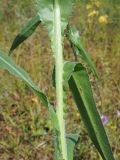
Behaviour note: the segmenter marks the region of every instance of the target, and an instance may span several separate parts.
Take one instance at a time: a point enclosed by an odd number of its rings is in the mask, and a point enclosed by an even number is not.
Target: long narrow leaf
[[[14,63],[12,59],[0,51],[0,68],[6,69],[7,70],[12,74],[20,78],[25,81],[27,85],[29,85],[34,92],[40,95],[42,101],[44,105],[48,107],[48,102],[47,98],[42,91],[41,92],[38,88],[32,81],[26,72],[21,68]]]
[[[73,45],[73,47],[74,53],[75,51],[77,56],[78,54],[81,55],[81,56],[85,62],[89,65],[91,70],[96,77],[98,78],[98,75],[95,67],[92,61],[91,62],[91,57],[90,59],[89,55],[84,49],[82,45],[81,39],[79,33],[76,28],[73,28],[69,26],[68,28],[68,32],[67,36],[69,40]]]
[[[28,74],[21,68],[15,64],[11,58],[0,51],[0,68],[8,70],[10,73],[18,77],[24,81],[25,81],[25,82],[32,90],[39,98],[42,101],[43,105],[47,107],[50,113],[51,119],[54,127],[58,130],[57,118],[56,114],[53,109],[50,103],[49,102],[48,98],[46,96],[32,81]]]
[[[33,34],[33,33],[40,23],[41,22],[40,19],[39,15],[37,15],[31,19],[28,23],[21,31],[16,37],[13,42],[9,52],[10,55],[11,53],[14,49],[15,49],[24,41]]]
[[[66,61],[64,64],[64,76],[63,74],[64,80],[64,84],[66,84],[66,82],[69,82],[69,85],[75,100],[79,111],[81,115],[87,129],[90,137],[96,147],[104,160],[114,160],[114,159],[109,142],[100,117],[95,104],[92,91],[91,86],[87,72],[83,65],[77,62],[72,62]],[[53,78],[55,78],[55,70],[53,73]],[[55,83],[55,79],[53,79],[53,84]]]
[[[91,139],[101,155],[104,160],[114,160],[114,159],[109,142],[105,131],[100,117],[98,111],[97,111],[93,96],[91,86],[88,75],[85,68],[80,64],[77,64],[71,77],[69,80],[69,85],[75,100],[79,111],[81,115],[87,129]],[[63,72],[71,72],[67,70]],[[67,66],[67,63],[66,64]]]

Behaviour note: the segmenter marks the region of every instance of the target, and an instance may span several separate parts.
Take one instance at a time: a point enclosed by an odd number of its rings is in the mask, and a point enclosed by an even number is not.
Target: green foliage
[[[16,37],[13,42],[9,52],[10,55],[11,53],[15,48],[16,50],[16,46],[17,47],[24,41],[31,36],[34,32],[36,28],[37,28],[41,21],[40,22],[40,18],[39,15],[37,15],[30,20],[30,21],[21,31]]]
[[[67,140],[67,144],[68,158],[69,160],[73,160],[74,155],[73,157],[74,148],[78,140],[79,136],[79,134],[70,134],[66,135]]]
[[[80,32],[75,29],[77,28],[73,28],[69,26],[68,27],[68,32],[67,36],[69,40],[73,45],[72,48],[73,46],[73,50],[74,50],[76,55],[81,55],[81,56],[85,62],[89,65],[91,70],[96,77],[98,78],[98,75],[94,65],[89,56],[84,49],[82,45],[81,39],[79,33]]]
[[[15,64],[11,58],[7,56],[3,53],[0,51],[0,68],[8,70],[10,73],[20,78],[25,81],[28,86],[36,93],[46,107],[50,106],[49,105],[49,103],[47,99],[47,98],[43,92],[39,90],[39,89],[31,80],[27,73],[22,69]]]
[[[73,156],[75,146],[77,143],[79,138],[79,134],[66,134],[67,147],[68,157],[69,160],[73,160],[74,154]],[[59,147],[59,142],[57,134],[56,135],[54,139],[55,145],[55,160],[61,160],[61,155]]]
[[[37,95],[44,105],[45,106],[47,107],[50,113],[51,118],[53,125],[56,129],[58,129],[57,120],[56,114],[55,113],[45,94],[34,84],[27,73],[21,68],[15,64],[11,58],[7,56],[3,53],[0,50],[0,68],[8,70],[10,73],[18,77],[24,81],[25,81],[25,82],[28,86],[29,87],[33,90],[33,92]]]
[[[54,40],[54,28],[55,30],[54,25],[55,21],[54,16],[54,0],[36,0],[37,2],[37,4],[38,12],[41,18],[41,20],[43,24],[46,28],[48,32],[51,39],[52,43],[55,43],[53,42]],[[74,0],[68,0],[64,1],[60,1],[61,17],[61,22],[62,36],[64,36],[64,31],[68,23],[68,19],[71,13],[72,7]],[[55,44],[51,44],[53,45]]]
[[[103,126],[95,104],[92,92],[88,74],[84,66],[78,62],[64,62],[64,72],[63,69],[62,41],[64,38],[64,32],[66,28],[68,29],[67,37],[72,45],[73,50],[76,55],[80,55],[86,63],[90,66],[91,70],[96,77],[98,77],[95,67],[87,53],[85,51],[81,43],[81,39],[80,38],[79,33],[76,29],[69,26],[67,27],[69,18],[74,0],[58,1],[60,0],[37,0],[38,12],[37,16],[34,17],[23,29],[17,36],[13,42],[12,46],[10,50],[10,53],[33,33],[41,21],[46,28],[51,39],[52,45],[51,45],[55,54],[56,68],[54,77],[58,80],[53,81],[56,88],[56,96],[58,93],[57,106],[59,102],[59,111],[56,113],[45,94],[34,84],[26,72],[15,64],[11,58],[0,52],[0,68],[8,70],[12,74],[20,78],[25,81],[25,82],[39,98],[42,102],[47,108],[49,112],[54,130],[56,136],[55,143],[56,155],[56,160],[60,160],[62,159],[69,160],[73,160],[73,151],[76,143],[78,139],[78,135],[70,134],[69,135],[65,134],[65,130],[64,126],[65,126],[63,114],[63,103],[64,99],[63,94],[63,88],[64,84],[69,83],[69,85],[77,105],[79,111],[81,115],[87,129],[90,137],[96,147],[104,160],[114,160],[114,158]],[[57,82],[60,80],[61,84]],[[67,146],[65,146],[67,140]]]
[[[96,107],[94,99],[88,74],[84,66],[81,64],[77,62],[73,62],[65,61],[64,66],[64,76],[63,74],[64,80],[64,84],[69,83],[69,86],[71,90],[77,106],[79,111],[81,115],[85,125],[88,131],[90,137],[92,141],[96,147],[103,158],[105,160],[109,157],[109,159],[114,160],[109,142],[105,131],[99,114]],[[53,72],[53,78],[55,77],[55,72]],[[53,79],[53,83],[54,85],[55,83],[55,79]]]
[[[38,13],[40,14],[41,20],[43,24],[44,24],[48,31],[50,35],[50,37],[55,35],[53,35],[54,30],[53,32],[54,28],[53,29],[54,20],[54,0],[36,0],[37,2]],[[72,7],[74,0],[68,0],[64,1],[60,1],[61,17],[61,22],[62,32],[64,36],[64,31],[68,23],[68,19],[70,15],[72,8]]]
[[[93,96],[91,88],[91,86],[88,75],[85,68],[80,64],[77,64],[74,69],[74,71],[69,81],[69,85],[75,100],[79,111],[81,115],[87,129],[90,137],[96,147],[103,158],[105,160],[109,159],[113,160],[114,159],[113,157],[109,143],[100,117],[96,108],[95,102]],[[68,72],[67,70],[64,72]]]

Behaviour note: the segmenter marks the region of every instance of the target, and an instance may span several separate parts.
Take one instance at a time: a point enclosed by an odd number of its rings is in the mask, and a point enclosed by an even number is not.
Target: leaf
[[[69,160],[73,160],[73,155],[74,157],[73,152],[74,154],[74,148],[76,144],[77,143],[79,138],[79,134],[68,134],[66,135],[67,145],[68,159]],[[55,160],[61,160],[61,156],[59,146],[59,142],[57,134],[55,137]]]
[[[45,97],[44,93],[41,93],[43,92],[39,90],[37,86],[33,83],[27,73],[21,68],[14,63],[11,58],[6,55],[0,51],[0,68],[6,69],[7,70],[12,74],[20,78],[25,81],[28,86],[40,97],[44,105],[48,107],[49,103],[46,96]]]
[[[52,42],[53,42],[54,32],[54,26],[53,28],[54,20],[54,0],[36,0],[37,2],[37,6],[39,14],[41,18],[41,20],[43,24],[46,28],[48,32]],[[64,31],[68,23],[68,19],[70,15],[72,8],[72,7],[74,0],[67,0],[63,1],[65,0],[61,1],[63,0],[60,1],[61,15],[61,23],[62,31],[62,35],[64,35]]]
[[[64,64],[64,69],[63,67],[64,72],[63,77],[64,81],[64,85],[65,83],[69,83],[68,82],[71,77],[72,73],[73,73],[75,68],[78,63],[79,65],[79,62],[75,62],[65,61]]]
[[[62,158],[60,146],[59,139],[59,131],[58,133],[55,129],[54,132],[54,150],[55,148],[54,160],[61,160]]]
[[[76,28],[75,28],[68,26],[68,32],[67,36],[69,40],[73,45],[73,51],[77,53],[75,54],[78,55],[78,54],[82,56],[83,60],[89,65],[91,70],[96,77],[98,78],[98,75],[95,67],[92,61],[91,60],[91,59],[87,53],[84,49],[82,45],[81,39],[79,33]]]
[[[12,74],[20,78],[25,81],[25,82],[32,90],[39,98],[42,101],[43,105],[47,107],[49,111],[53,125],[58,131],[58,126],[56,113],[55,112],[49,101],[46,96],[32,81],[28,74],[21,68],[15,64],[11,58],[0,51],[0,68],[5,69],[8,71]]]
[[[73,95],[79,111],[81,115],[87,129],[90,137],[96,147],[104,160],[114,160],[114,159],[109,142],[104,128],[100,117],[96,107],[92,92],[91,86],[87,72],[83,65],[79,63],[80,64],[76,64],[76,65],[70,79],[69,80],[69,85]],[[68,70],[67,70],[63,72],[72,72]],[[68,64],[66,63],[65,63],[66,65]],[[63,67],[66,68],[68,67]]]
[[[100,117],[95,104],[92,91],[91,86],[87,72],[83,65],[77,62],[72,62],[66,61],[64,64],[64,76],[63,74],[64,79],[64,83],[65,85],[68,80],[70,88],[72,92],[77,105],[79,111],[81,115],[87,129],[90,137],[96,147],[103,158],[105,160],[114,160],[109,142]],[[55,83],[55,79],[53,79],[54,84]],[[112,159],[107,159],[107,157],[109,157]],[[53,73],[55,74],[55,68]],[[52,77],[55,78],[55,75]]]
[[[20,44],[33,34],[33,33],[40,23],[41,21],[40,22],[40,17],[41,16],[37,15],[31,19],[28,23],[21,31],[16,37],[13,42],[9,52],[9,54],[11,54],[13,50],[17,48]]]
[[[66,85],[67,84],[69,79],[70,79],[71,76],[74,71],[75,67],[79,62],[74,62],[66,61],[65,60],[63,70],[66,72],[63,73],[63,77],[64,81],[63,84]],[[56,84],[55,81],[55,66],[54,66],[52,74],[52,84],[54,88]]]
[[[73,155],[74,151],[74,148],[78,140],[79,136],[79,134],[67,134],[66,139],[67,137],[67,146],[68,158],[69,160],[73,160],[73,156],[75,155]]]

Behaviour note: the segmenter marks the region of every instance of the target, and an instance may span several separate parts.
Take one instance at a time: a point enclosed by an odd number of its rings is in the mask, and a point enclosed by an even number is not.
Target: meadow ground
[[[95,64],[101,79],[97,83],[92,75],[90,75],[92,86],[93,84],[94,95],[100,114],[106,116],[108,122],[104,125],[109,138],[116,160],[120,160],[120,17],[120,3],[116,0],[107,2],[109,0],[103,1],[95,0],[93,1],[85,1],[80,3],[75,7],[71,18],[70,23],[76,25],[79,30],[85,49],[90,55]],[[47,160],[52,160],[54,151],[53,146],[53,137],[51,123],[46,108],[39,103],[37,98],[22,81],[12,76],[7,71],[0,70],[0,160],[38,160],[42,159]],[[43,27],[44,26],[39,26],[34,34],[19,47],[14,52],[12,56],[16,63],[25,69],[29,74],[33,80],[50,98],[51,102],[55,103],[54,89],[51,85],[51,77],[54,61],[54,57],[51,56],[52,52],[50,48],[50,42],[47,34]],[[34,4],[32,0],[14,1],[12,0],[0,0],[0,49],[7,53],[15,36],[34,14]],[[69,92],[68,99],[68,104],[67,108],[68,112],[67,117],[67,132],[80,132],[80,139],[75,150],[75,160],[100,160],[100,157],[88,136],[87,132],[81,119],[79,113],[78,113],[72,100],[71,94]],[[74,59],[71,53],[70,45],[65,39],[64,54],[65,59]]]

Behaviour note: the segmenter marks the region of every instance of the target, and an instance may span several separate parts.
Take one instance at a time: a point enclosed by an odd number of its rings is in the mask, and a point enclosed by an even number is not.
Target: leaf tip
[[[9,56],[11,56],[12,52],[12,48],[10,48],[8,55]]]

